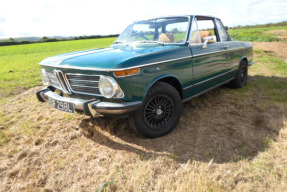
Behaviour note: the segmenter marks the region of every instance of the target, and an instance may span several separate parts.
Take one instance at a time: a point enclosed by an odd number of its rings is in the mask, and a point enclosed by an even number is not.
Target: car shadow
[[[218,88],[183,104],[182,117],[176,129],[166,136],[154,139],[147,139],[133,133],[129,126],[128,119],[110,118],[107,117],[94,119],[88,117],[82,120],[79,125],[85,136],[95,142],[113,149],[125,151],[138,154],[141,159],[145,159],[156,158],[160,156],[167,156],[181,163],[191,160],[209,162],[212,158],[214,163],[222,163],[238,161],[245,159],[252,159],[260,152],[265,151],[271,141],[275,141],[283,124],[284,115],[279,105],[275,104],[277,99],[286,95],[287,87],[282,91],[277,91],[277,97],[273,98],[265,91],[269,84],[280,85],[284,86],[286,79],[278,77],[250,76],[248,84],[245,88],[238,90],[234,90],[224,86]]]

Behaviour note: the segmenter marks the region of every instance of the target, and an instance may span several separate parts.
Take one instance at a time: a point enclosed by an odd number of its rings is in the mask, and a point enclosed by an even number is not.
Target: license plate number
[[[75,112],[74,108],[74,104],[72,103],[67,102],[63,101],[59,101],[51,98],[49,98],[49,104],[50,106],[59,110],[71,113],[74,113]]]

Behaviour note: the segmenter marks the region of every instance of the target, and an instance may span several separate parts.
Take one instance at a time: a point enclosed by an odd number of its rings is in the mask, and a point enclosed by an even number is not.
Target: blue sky
[[[143,0],[140,1],[134,0],[105,0],[101,1],[95,0],[0,0],[0,38],[30,36],[56,36],[54,35],[64,36],[106,34],[113,34],[120,33],[131,23],[137,20],[152,18],[157,16],[180,15],[192,14],[209,15],[215,16],[221,18],[224,24],[229,26],[262,24],[272,22],[278,22],[287,20],[287,0],[223,0],[219,1],[211,0]]]

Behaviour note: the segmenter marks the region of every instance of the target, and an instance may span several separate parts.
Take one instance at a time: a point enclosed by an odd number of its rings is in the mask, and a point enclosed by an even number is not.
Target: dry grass
[[[233,90],[224,86],[212,91],[183,105],[183,115],[177,129],[165,137],[154,139],[145,139],[134,134],[130,129],[126,120],[110,118],[92,119],[86,116],[66,114],[52,109],[45,103],[39,103],[34,95],[38,87],[29,90],[11,99],[7,99],[0,107],[0,163],[0,191],[98,191],[102,185],[102,191],[287,191],[287,103],[284,99],[287,90],[285,74],[278,72],[276,76],[272,76],[272,70],[262,61],[255,64],[250,70],[249,85],[241,90]],[[268,86],[265,82],[271,82],[272,85],[283,86],[281,90],[274,89],[267,90]],[[257,54],[255,59],[267,54],[263,51]],[[264,50],[273,45],[271,42]]]
[[[283,29],[278,29],[280,30],[275,30],[267,31],[266,33],[278,35],[287,35],[287,30]]]
[[[271,42],[273,43],[267,42],[252,42],[252,43],[257,49],[261,49],[267,52],[275,54],[279,57],[287,61],[287,42]]]

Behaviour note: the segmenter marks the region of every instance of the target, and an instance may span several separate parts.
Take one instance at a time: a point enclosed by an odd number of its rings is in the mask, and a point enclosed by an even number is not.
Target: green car
[[[248,68],[253,62],[253,48],[251,43],[235,41],[231,39],[220,19],[208,16],[189,15],[183,16],[163,17],[136,22],[130,25],[126,29],[109,48],[82,51],[64,54],[48,58],[40,62],[42,81],[46,87],[36,93],[40,102],[48,102],[50,106],[63,111],[72,113],[79,112],[94,117],[105,115],[115,115],[128,117],[132,128],[137,132],[148,138],[153,138],[165,135],[173,130],[177,125],[181,117],[182,103],[228,82],[232,87],[241,88],[247,84]]]

